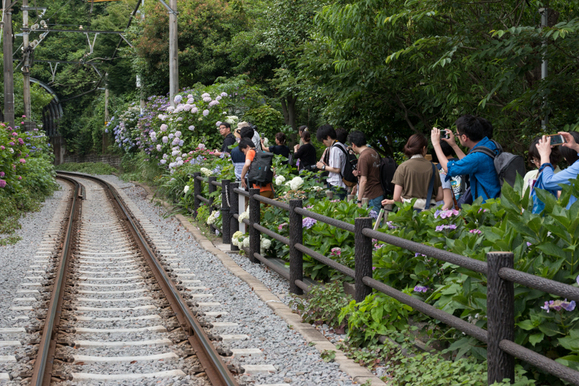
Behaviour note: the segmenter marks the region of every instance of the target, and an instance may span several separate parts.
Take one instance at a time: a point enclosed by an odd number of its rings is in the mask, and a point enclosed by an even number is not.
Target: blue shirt
[[[577,178],[579,171],[579,160],[576,160],[570,167],[555,174],[552,167],[545,167],[543,171],[542,179],[543,185],[545,189],[552,190],[561,190],[561,187],[558,185],[564,184],[569,185],[571,179]],[[566,208],[569,209],[573,203],[577,202],[577,197],[571,196],[568,204]]]
[[[494,165],[494,159],[485,154],[480,152],[472,152],[472,149],[468,155],[457,161],[449,161],[447,165],[448,170],[447,179],[455,176],[468,174],[470,176],[471,190],[474,200],[481,196],[483,199],[483,203],[490,198],[494,198],[499,197],[501,190],[500,183]],[[496,153],[498,147],[486,137],[474,145],[473,149],[482,146],[489,148]]]

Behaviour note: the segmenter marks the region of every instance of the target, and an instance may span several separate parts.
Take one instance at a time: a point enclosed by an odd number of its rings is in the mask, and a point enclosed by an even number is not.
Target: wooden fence
[[[514,269],[513,252],[492,252],[487,254],[487,262],[481,261],[373,230],[371,218],[356,218],[354,225],[303,209],[301,199],[290,200],[289,204],[259,196],[259,189],[241,190],[238,184],[228,180],[216,181],[215,177],[203,178],[200,173],[194,173],[194,214],[202,201],[211,206],[213,201],[202,196],[202,183],[209,183],[209,192],[215,192],[217,187],[221,187],[222,205],[220,209],[223,223],[222,234],[224,244],[231,244],[231,237],[239,228],[239,215],[245,207],[245,202],[249,199],[249,219],[242,220],[249,234],[250,242],[248,259],[255,263],[261,262],[290,281],[290,292],[299,295],[308,290],[308,286],[303,280],[303,253],[355,280],[355,300],[360,303],[374,289],[487,344],[488,385],[509,378],[514,384],[515,374],[515,357],[523,360],[540,369],[572,384],[579,385],[579,372],[565,366],[549,358],[515,343],[514,294],[514,283],[579,302],[579,288],[519,271]],[[384,242],[483,274],[487,276],[487,331],[372,278],[372,238]],[[303,245],[303,233],[302,220],[304,216],[312,218],[355,234],[355,270],[347,267]],[[290,247],[289,275],[260,254],[260,237],[262,233]],[[289,213],[289,238],[280,235],[260,225],[261,203],[284,209]],[[239,249],[232,245],[231,250],[235,251]]]

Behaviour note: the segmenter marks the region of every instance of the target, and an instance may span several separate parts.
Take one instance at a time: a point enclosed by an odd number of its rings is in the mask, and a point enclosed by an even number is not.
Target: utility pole
[[[11,4],[11,0],[4,0],[4,5],[3,9],[4,13],[3,49],[4,73],[4,118],[12,128],[14,125],[14,93],[13,72],[12,53],[13,49],[12,44],[13,44],[12,37],[12,15],[10,6]]]
[[[170,81],[170,102],[173,107],[175,105],[174,98],[178,91],[178,85],[179,81],[178,78],[179,74],[178,69],[178,39],[177,8],[177,0],[170,0],[169,13],[169,73]]]
[[[108,86],[105,82],[105,108],[104,115],[105,125],[108,125],[109,119],[108,102],[109,104],[109,91]],[[108,140],[107,134],[103,132],[102,139],[102,153],[105,154],[107,150],[108,146]],[[108,74],[105,74],[105,78],[106,76]]]
[[[31,101],[30,78],[30,61],[32,48],[30,46],[29,42],[28,19],[28,0],[22,0],[23,2],[22,6],[23,14],[23,64],[22,69],[24,81],[23,90],[24,113],[27,121],[31,121]],[[27,124],[26,126],[26,130],[32,129]]]
[[[541,28],[547,27],[549,24],[549,8],[539,8],[539,12],[541,15]],[[548,62],[546,58],[545,60],[546,53],[543,56],[541,67],[541,80],[544,80],[548,75]],[[543,130],[546,130],[549,120],[548,114],[545,111],[545,115],[542,121],[541,125]],[[547,43],[544,39],[543,46],[546,50]],[[546,101],[543,102],[543,107],[546,107]]]

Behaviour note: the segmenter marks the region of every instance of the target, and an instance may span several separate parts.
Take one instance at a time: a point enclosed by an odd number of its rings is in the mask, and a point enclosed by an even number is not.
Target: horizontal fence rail
[[[389,296],[482,342],[487,344],[488,385],[509,378],[514,384],[514,357],[519,358],[540,369],[575,385],[579,385],[579,372],[560,364],[553,360],[513,342],[515,333],[514,306],[514,283],[579,302],[579,288],[523,272],[514,269],[513,252],[491,252],[487,254],[487,261],[481,261],[373,230],[371,218],[356,218],[354,224],[338,220],[304,209],[302,200],[292,199],[288,204],[261,196],[259,189],[240,190],[239,184],[228,181],[217,182],[214,177],[204,178],[198,173],[194,173],[194,215],[202,202],[212,206],[212,200],[202,197],[202,183],[208,183],[210,194],[218,187],[222,187],[222,201],[221,212],[224,224],[223,243],[231,243],[231,236],[243,224],[249,234],[250,243],[248,259],[256,263],[261,262],[289,281],[291,293],[299,295],[309,291],[311,285],[303,281],[303,255],[305,254],[355,280],[355,300],[360,303],[373,289]],[[372,238],[380,241],[482,274],[487,277],[487,331],[372,278]],[[316,251],[303,245],[303,228],[302,221],[305,216],[355,234],[355,269],[351,269]],[[260,225],[261,209],[260,203],[280,208],[288,212],[289,220],[289,239]],[[289,274],[260,253],[260,243],[261,233],[289,246]],[[249,209],[249,218],[238,221],[241,212]],[[239,249],[232,244],[231,251]]]

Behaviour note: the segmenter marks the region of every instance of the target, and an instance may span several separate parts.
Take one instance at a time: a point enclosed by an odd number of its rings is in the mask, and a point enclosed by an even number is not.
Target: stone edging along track
[[[321,353],[325,351],[335,351],[336,355],[334,361],[339,364],[341,370],[353,378],[353,380],[359,383],[363,383],[370,380],[372,385],[380,386],[386,384],[364,367],[361,366],[349,358],[333,344],[327,340],[323,334],[309,324],[302,322],[300,316],[296,314],[276,296],[268,290],[266,286],[260,281],[240,267],[228,254],[218,248],[208,239],[190,222],[188,218],[177,213],[175,216],[183,226],[196,240],[205,250],[215,255],[230,272],[248,284],[259,298],[263,301],[279,316],[287,322],[293,329],[301,334],[307,342],[313,344],[316,349]],[[148,200],[155,200],[159,202],[167,208],[171,208],[170,204],[154,196],[151,190],[147,185],[136,183],[135,184],[146,190]]]

